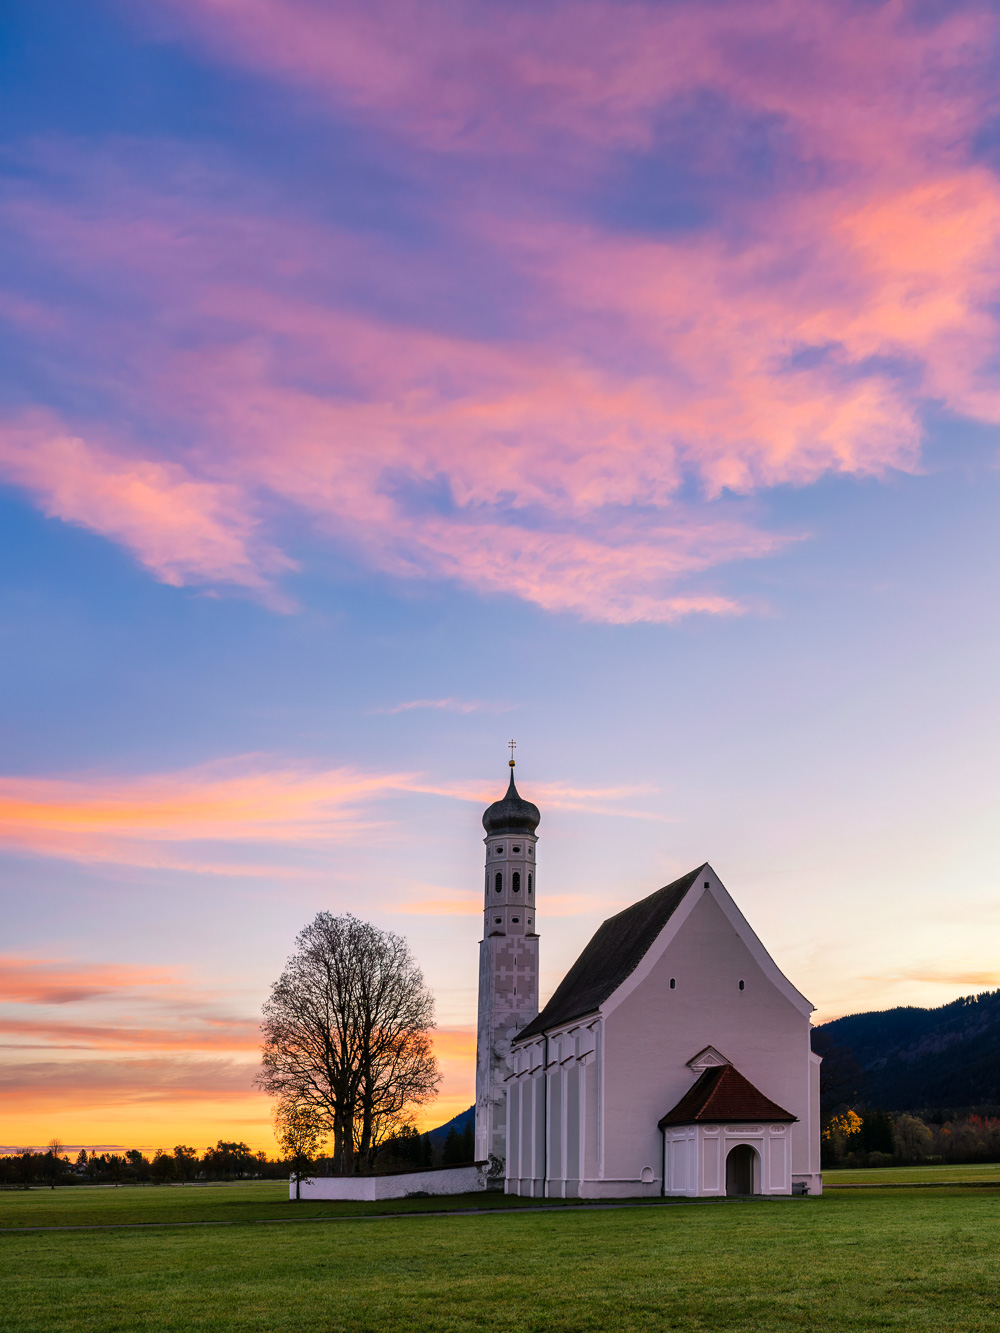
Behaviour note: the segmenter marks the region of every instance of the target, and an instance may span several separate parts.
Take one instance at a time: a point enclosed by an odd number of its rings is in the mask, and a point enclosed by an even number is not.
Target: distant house
[[[485,813],[487,867],[484,941],[481,948],[479,1048],[477,1070],[477,1156],[503,1159],[507,1193],[554,1197],[821,1193],[819,1129],[819,1058],[810,1052],[811,1005],[779,970],[707,862],[603,923],[542,1010],[537,1013],[536,849],[537,807],[520,799],[512,778],[508,794]],[[533,877],[529,916],[524,895],[528,864]]]

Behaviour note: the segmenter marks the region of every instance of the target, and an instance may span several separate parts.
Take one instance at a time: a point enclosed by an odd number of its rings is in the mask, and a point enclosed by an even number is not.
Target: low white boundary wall
[[[404,1197],[415,1194],[444,1195],[472,1193],[487,1190],[488,1161],[468,1165],[440,1168],[424,1171],[381,1175],[317,1177],[301,1180],[301,1199],[316,1200],[371,1201]],[[296,1181],[289,1180],[289,1198],[296,1199]]]

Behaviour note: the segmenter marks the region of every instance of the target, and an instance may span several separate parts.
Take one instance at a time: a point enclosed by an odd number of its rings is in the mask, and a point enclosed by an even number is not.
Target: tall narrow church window
[[[495,891],[498,893],[502,892],[502,873],[498,872],[495,878]]]
[[[532,875],[529,871],[527,879],[527,891],[530,896],[532,889]]]
[[[676,979],[671,977],[669,984],[671,990],[676,989]]]
[[[519,894],[521,885],[520,882],[520,872],[514,871],[512,878],[512,891]]]
[[[741,979],[739,982],[739,988],[742,992],[745,988],[745,984],[744,980]]]

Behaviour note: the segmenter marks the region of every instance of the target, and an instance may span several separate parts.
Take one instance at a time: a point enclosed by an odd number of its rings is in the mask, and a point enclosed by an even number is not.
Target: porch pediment
[[[712,1046],[707,1046],[685,1063],[696,1073],[701,1073],[710,1068],[715,1068],[731,1064],[731,1061]]]

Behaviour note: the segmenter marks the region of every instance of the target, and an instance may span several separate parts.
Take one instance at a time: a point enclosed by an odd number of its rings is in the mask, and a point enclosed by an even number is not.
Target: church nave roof
[[[597,1010],[635,969],[708,863],[703,864],[691,872],[620,912],[603,923],[569,970],[542,1011],[515,1037],[517,1042]]]

